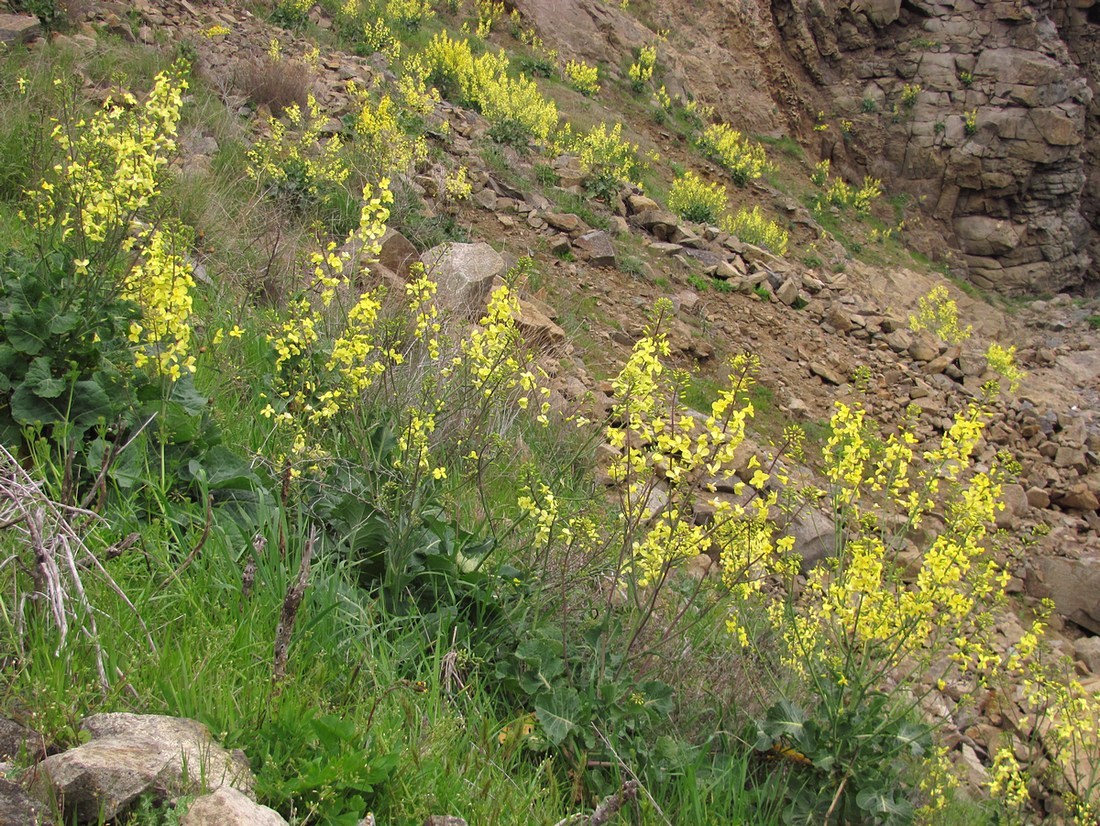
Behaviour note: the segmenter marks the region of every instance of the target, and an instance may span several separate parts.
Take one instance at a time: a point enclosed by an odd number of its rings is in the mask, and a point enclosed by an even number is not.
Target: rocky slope
[[[1012,593],[1056,600],[1056,645],[1077,660],[1080,674],[1100,686],[1100,423],[1100,351],[1087,319],[1092,310],[1062,295],[1009,314],[954,291],[963,316],[976,327],[973,341],[956,348],[910,333],[906,319],[939,276],[848,261],[842,272],[781,259],[715,229],[681,222],[639,191],[625,191],[609,204],[605,230],[556,207],[536,187],[519,188],[480,154],[476,140],[488,127],[477,113],[442,103],[432,117],[448,121],[450,137],[438,146],[471,171],[473,197],[458,217],[473,239],[491,241],[509,257],[535,250],[546,275],[540,288],[529,287],[522,326],[553,358],[559,403],[607,404],[601,377],[615,370],[640,334],[655,299],[670,297],[676,310],[669,335],[680,363],[709,369],[730,352],[750,349],[762,358],[762,379],[781,413],[811,423],[827,418],[834,400],[856,397],[856,368],[871,371],[864,403],[874,417],[896,422],[912,404],[922,411],[918,432],[931,439],[950,425],[950,417],[993,377],[981,353],[990,339],[1016,344],[1029,375],[1019,392],[1002,396],[979,457],[983,463],[1008,448],[1022,465],[997,526],[1032,543],[1012,550]],[[794,134],[851,175],[867,171],[920,195],[943,236],[957,245],[974,281],[1005,291],[1055,291],[1083,283],[1089,271],[1085,242],[1098,205],[1081,191],[1098,153],[1087,66],[1095,66],[1089,9],[1040,10],[1010,3],[844,7],[827,2],[766,8],[715,0],[680,9],[663,54],[668,92],[700,95],[715,106],[719,116],[750,131]],[[141,25],[125,21],[125,5],[100,4],[96,20],[125,37],[153,42],[158,31],[197,45],[200,70],[209,78],[232,78],[242,63],[263,52],[273,31],[241,6],[166,0],[132,4]],[[514,7],[561,53],[622,69],[634,48],[654,40],[654,26],[672,23],[672,12],[638,1],[637,19],[599,0],[517,0]],[[949,722],[949,737],[979,779],[993,738],[1013,721],[976,716],[957,702],[962,692],[948,686],[929,709]],[[337,116],[348,110],[346,80],[387,82],[384,61],[332,52],[322,56],[312,85],[322,105]],[[183,136],[185,174],[204,175],[218,141],[199,130]],[[391,233],[382,256],[381,278],[397,280],[414,251],[408,240]],[[242,129],[258,134],[264,126],[227,81],[224,101],[241,114]],[[812,129],[822,95],[828,95],[830,113],[853,120],[847,139],[835,120],[826,131]],[[1021,620],[1006,612],[999,630],[1006,649],[1024,634]],[[430,204],[439,175],[428,169],[409,182]],[[534,181],[534,157],[505,153],[508,167]],[[288,55],[303,54],[310,44],[290,33],[278,33]],[[631,123],[644,141],[660,145],[666,137],[651,124]],[[728,284],[721,292],[689,288],[699,274]],[[494,271],[504,269],[501,257],[481,245],[461,254],[491,258]],[[806,556],[822,527],[798,526]],[[201,32],[217,22],[232,30],[224,39],[203,38]],[[899,101],[905,84],[922,86],[909,109]],[[572,158],[553,160],[567,189]],[[641,265],[622,267],[625,249],[637,251]],[[90,48],[88,34],[69,37],[72,48]],[[976,128],[968,135],[965,111],[978,111]]]
[[[643,2],[634,4],[660,28],[669,30],[670,91],[687,91],[713,105],[720,116],[749,132],[793,133],[851,179],[869,174],[883,179],[890,190],[910,192],[937,223],[939,232],[923,241],[924,250],[941,258],[948,245],[952,266],[982,287],[1013,294],[1054,293],[1095,279],[1094,259],[1100,246],[1096,185],[1098,149],[1098,108],[1093,99],[1100,77],[1097,37],[1100,14],[1088,0],[1073,2],[874,0],[775,0],[770,3],[718,1],[685,7]],[[567,52],[608,59],[617,47],[634,44],[619,22],[596,26],[597,36],[582,45],[575,34],[561,35],[549,19],[580,21],[586,8],[600,7],[599,16],[616,17],[599,2],[557,0],[551,3],[516,3],[543,20],[548,39]]]

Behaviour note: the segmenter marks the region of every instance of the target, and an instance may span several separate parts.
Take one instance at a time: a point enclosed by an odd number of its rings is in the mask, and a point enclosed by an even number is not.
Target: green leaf
[[[534,703],[535,713],[550,743],[556,746],[561,744],[578,726],[577,720],[580,712],[580,700],[576,691],[570,687],[560,686],[548,694],[543,696]]]
[[[42,356],[34,359],[28,367],[24,380],[25,384],[31,388],[37,396],[43,399],[55,399],[65,391],[67,384],[64,380],[54,377],[51,371],[51,363],[49,358]]]
[[[169,400],[180,405],[184,411],[191,415],[199,415],[207,409],[210,399],[196,389],[193,378],[190,374],[186,374],[173,384],[169,396]]]
[[[80,316],[74,313],[63,313],[65,314],[56,315],[51,318],[48,325],[49,332],[54,335],[63,335],[71,332],[77,329],[81,322]]]

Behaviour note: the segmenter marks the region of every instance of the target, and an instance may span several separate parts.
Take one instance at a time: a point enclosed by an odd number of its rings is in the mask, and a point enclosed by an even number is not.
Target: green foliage
[[[668,207],[681,218],[693,222],[714,224],[727,206],[728,200],[725,187],[720,184],[706,182],[690,170],[683,175],[676,178],[673,183],[668,196]]]
[[[135,424],[137,393],[145,380],[144,374],[136,370],[129,335],[130,324],[141,316],[140,307],[112,292],[104,294],[88,289],[88,283],[77,277],[72,256],[57,250],[36,261],[11,251],[0,260],[0,314],[4,318],[0,349],[0,436],[6,444],[19,443],[23,428],[33,428],[50,435],[61,425],[55,436],[63,442],[72,439],[79,443],[90,430],[120,423]]]
[[[951,344],[959,344],[970,337],[972,329],[968,324],[965,328],[960,326],[957,303],[951,298],[946,288],[942,285],[933,288],[928,294],[919,299],[917,313],[909,316],[909,327],[916,332],[926,331]]]
[[[350,826],[355,826],[377,800],[376,791],[389,777],[398,763],[397,755],[379,750],[367,733],[360,730],[355,721],[332,714],[319,715],[312,709],[284,702],[256,734],[261,745],[252,750],[260,756],[256,791],[274,807],[283,811],[293,811],[300,817],[313,822]]]
[[[1087,317],[1086,322],[1090,329],[1096,330],[1100,330],[1100,314],[1095,314]]]
[[[761,177],[768,166],[766,154],[763,146],[754,143],[726,124],[715,124],[708,127],[700,138],[700,147],[706,154],[727,170],[737,185],[743,186],[750,181]]]
[[[790,762],[792,777],[785,819],[789,823],[817,824],[837,817],[837,822],[899,824],[912,822],[914,808],[901,784],[901,766],[905,758],[922,758],[931,748],[930,726],[910,720],[887,706],[898,702],[885,693],[872,691],[850,706],[842,692],[828,687],[817,719],[790,699],[782,699],[769,708],[765,717],[756,720],[756,749]]]

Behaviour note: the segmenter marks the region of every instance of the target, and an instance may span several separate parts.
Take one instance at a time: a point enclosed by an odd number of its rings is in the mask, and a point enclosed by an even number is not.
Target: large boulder
[[[39,22],[34,16],[9,14],[0,14],[0,44],[10,45],[29,41],[39,34],[41,29]]]
[[[194,720],[153,715],[109,713],[87,717],[81,728],[92,736],[89,742],[65,752],[48,757],[39,764],[37,791],[41,798],[60,800],[68,818],[74,814],[80,822],[96,822],[99,817],[110,820],[124,813],[137,798],[150,794],[159,799],[173,799],[184,794],[195,794],[231,786],[251,796],[254,779],[243,755],[223,748],[212,739],[206,726]]]
[[[274,810],[256,803],[240,792],[230,787],[224,786],[215,792],[204,795],[194,800],[187,812],[180,821],[181,826],[286,826],[287,821]]]
[[[37,826],[52,823],[53,819],[49,815],[47,807],[30,797],[18,786],[4,779],[0,779],[0,826]]]
[[[478,316],[484,308],[495,281],[506,269],[504,260],[498,252],[486,243],[453,243],[449,242],[432,248],[421,255],[420,259],[427,269],[428,273],[438,284],[438,297],[442,305],[460,313],[473,317]]]
[[[1028,589],[1035,596],[1052,599],[1057,611],[1066,618],[1096,634],[1100,634],[1100,556],[1091,556],[1078,559],[1056,558],[1044,558],[1037,561],[1028,582]]]

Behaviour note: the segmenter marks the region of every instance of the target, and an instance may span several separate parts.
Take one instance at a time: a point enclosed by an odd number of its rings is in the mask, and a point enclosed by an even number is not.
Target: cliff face
[[[910,192],[939,228],[942,239],[926,244],[930,253],[952,248],[977,285],[1005,293],[1049,293],[1076,287],[1099,276],[1094,260],[1100,260],[1100,108],[1092,93],[1100,87],[1100,5],[1090,0],[690,0],[674,6],[650,0],[634,0],[630,9],[653,28],[672,32],[661,52],[671,93],[683,90],[715,106],[717,115],[748,132],[796,135],[846,176],[858,180],[866,173],[883,179],[891,192]],[[625,50],[653,36],[603,0],[553,0],[537,3],[519,1],[546,37],[567,52],[619,65]],[[811,128],[821,111],[831,128],[817,133]]]
[[[847,139],[829,143],[824,150],[841,169],[864,170],[922,198],[925,209],[943,222],[948,241],[960,251],[975,284],[1007,293],[1052,292],[1082,284],[1090,270],[1089,242],[1095,243],[1097,211],[1096,197],[1082,195],[1091,161],[1096,161],[1096,111],[1089,82],[1095,83],[1098,28],[1089,9],[1032,5],[1014,0],[908,0],[900,5],[891,0],[774,0],[773,9],[784,47],[827,96],[837,117],[853,121]]]

